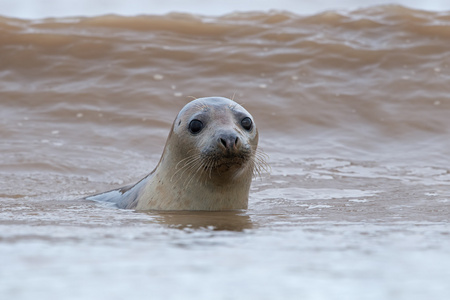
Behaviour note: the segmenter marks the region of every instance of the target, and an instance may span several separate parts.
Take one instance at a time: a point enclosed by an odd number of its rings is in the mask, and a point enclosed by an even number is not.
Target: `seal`
[[[253,117],[242,106],[227,98],[217,97],[209,97],[194,100],[185,105],[178,114],[174,121],[159,163],[151,173],[135,184],[85,198],[89,200],[113,202],[120,208],[142,210],[197,210],[216,211],[246,209],[248,204],[249,191],[253,175],[260,173],[261,169],[265,167],[264,154],[257,150],[258,140],[258,132]]]

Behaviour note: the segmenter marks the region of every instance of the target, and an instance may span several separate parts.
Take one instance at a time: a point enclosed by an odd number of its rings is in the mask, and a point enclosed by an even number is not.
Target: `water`
[[[349,12],[328,12],[304,17],[286,12],[232,14],[220,17],[199,17],[188,14],[129,17],[113,16],[35,20],[0,18],[0,295],[6,299],[121,299],[125,298],[208,299],[447,299],[450,295],[450,226],[450,169],[449,165],[450,143],[450,13],[428,12],[396,6],[380,6]],[[138,181],[156,166],[175,115],[191,98],[214,95],[234,98],[254,116],[260,132],[260,145],[270,157],[271,172],[253,181],[248,211],[219,213],[189,212],[135,212],[81,200],[85,196]]]
[[[370,6],[390,4],[402,5],[421,10],[441,11],[450,10],[450,4],[444,0],[370,0],[359,1],[355,0],[345,0],[341,1],[329,0],[306,1],[286,0],[260,0],[256,3],[251,0],[207,1],[203,0],[172,0],[163,2],[156,0],[129,0],[125,2],[120,0],[111,0],[107,1],[101,0],[46,0],[45,2],[32,0],[1,0],[0,5],[0,14],[10,16],[33,19],[51,17],[94,16],[110,14],[128,15],[132,16],[146,14],[165,14],[173,12],[184,12],[193,14],[212,15],[221,15],[237,11],[272,10],[281,10],[293,12],[302,15],[311,15],[327,10],[352,10]]]

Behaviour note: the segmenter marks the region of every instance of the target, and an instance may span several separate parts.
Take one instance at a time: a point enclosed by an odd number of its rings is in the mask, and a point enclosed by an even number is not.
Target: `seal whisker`
[[[196,156],[192,157],[187,161],[184,162],[184,165],[175,172],[174,175],[180,172],[184,171],[197,160],[198,160],[198,157],[194,157]]]
[[[196,154],[189,157],[188,156],[189,160],[185,161],[185,164],[172,175],[171,180],[172,181],[175,175],[177,175],[180,171],[181,173],[179,177],[182,178],[185,173],[186,172],[193,168],[195,168],[199,160],[201,160],[201,156],[200,154]],[[182,161],[181,161],[176,165],[178,166]]]
[[[202,176],[196,176],[199,174],[203,173],[204,165],[204,158],[202,158],[199,162],[199,164],[197,168],[196,167],[195,172],[192,176],[191,181],[194,178],[196,178],[196,182],[197,184],[199,183]]]
[[[236,92],[234,92],[232,98],[230,99],[234,101],[235,95],[236,97]]]
[[[198,160],[195,161],[195,165],[194,163],[189,169],[191,172],[191,170],[195,170],[192,175],[185,180],[185,187],[189,186],[194,178],[197,177],[197,181],[198,179],[197,174],[203,168],[204,164],[204,162],[201,156],[200,156]],[[187,184],[186,182],[187,179]]]
[[[211,174],[210,176],[211,168],[211,160],[212,159],[208,158],[205,164],[204,171],[206,176],[203,176],[203,180],[202,183],[205,187],[206,185],[208,180],[211,179]]]
[[[196,169],[202,165],[202,160],[200,156],[199,158],[198,158],[190,163],[190,165],[185,168],[181,175],[181,177],[187,172],[191,172],[195,170],[194,174],[190,174],[193,175],[195,175],[197,173]]]
[[[198,182],[205,186],[208,179],[208,170],[210,167],[210,162],[211,158],[209,157],[205,157],[207,158],[203,158],[202,167],[201,165],[201,170],[200,170],[203,176],[198,176],[197,178],[197,182]]]
[[[182,168],[184,168],[189,162],[190,161],[194,158],[195,158],[199,155],[193,155],[188,157],[187,157],[181,160],[175,165],[175,169],[178,169],[179,165],[184,162],[185,162],[185,163]]]
[[[193,157],[188,161],[186,161],[182,168],[181,167],[180,171],[184,169],[188,169],[191,165],[196,163],[197,161],[201,159],[201,157],[199,156],[195,156]]]
[[[270,166],[267,162],[268,158],[269,158],[267,154],[260,149],[255,150],[255,154],[252,158],[252,162],[254,166],[253,171],[253,176],[256,177],[262,178],[262,174],[263,172],[268,173],[270,173]]]
[[[211,157],[208,163],[208,167],[209,171],[207,174],[208,174],[209,179],[212,179],[212,172],[213,170],[216,166],[216,159],[213,157]]]
[[[211,180],[212,176],[212,171],[214,162],[215,161],[211,160],[209,166],[209,177]]]

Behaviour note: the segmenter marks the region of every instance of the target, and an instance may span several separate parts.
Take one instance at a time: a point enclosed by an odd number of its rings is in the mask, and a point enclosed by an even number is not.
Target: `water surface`
[[[170,14],[161,16],[69,18],[30,21],[1,17],[0,23],[0,295],[6,299],[117,299],[146,297],[172,299],[447,299],[450,295],[450,226],[450,164],[450,14],[446,12],[427,12],[396,6],[381,6],[344,13],[334,11],[303,17],[285,12],[231,14],[219,17],[200,17],[188,14]],[[138,181],[156,166],[175,115],[192,97],[219,96],[234,98],[253,114],[260,131],[260,145],[270,157],[271,173],[254,180],[247,211],[219,213],[141,212],[119,209],[78,199],[88,195]]]

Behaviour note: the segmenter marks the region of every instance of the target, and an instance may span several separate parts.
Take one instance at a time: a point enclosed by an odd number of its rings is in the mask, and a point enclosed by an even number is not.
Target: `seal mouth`
[[[238,154],[214,155],[204,155],[202,158],[204,169],[206,171],[215,171],[224,172],[233,169],[238,169],[242,167],[248,160],[249,162],[250,153],[244,152]]]
[[[223,158],[221,161],[217,162],[216,161],[213,165],[207,166],[209,165],[205,166],[205,170],[211,169],[215,170],[213,169],[219,170],[230,169],[233,167],[241,167],[245,162],[245,160],[239,158],[239,159],[234,158],[232,159],[228,159],[224,161]]]

